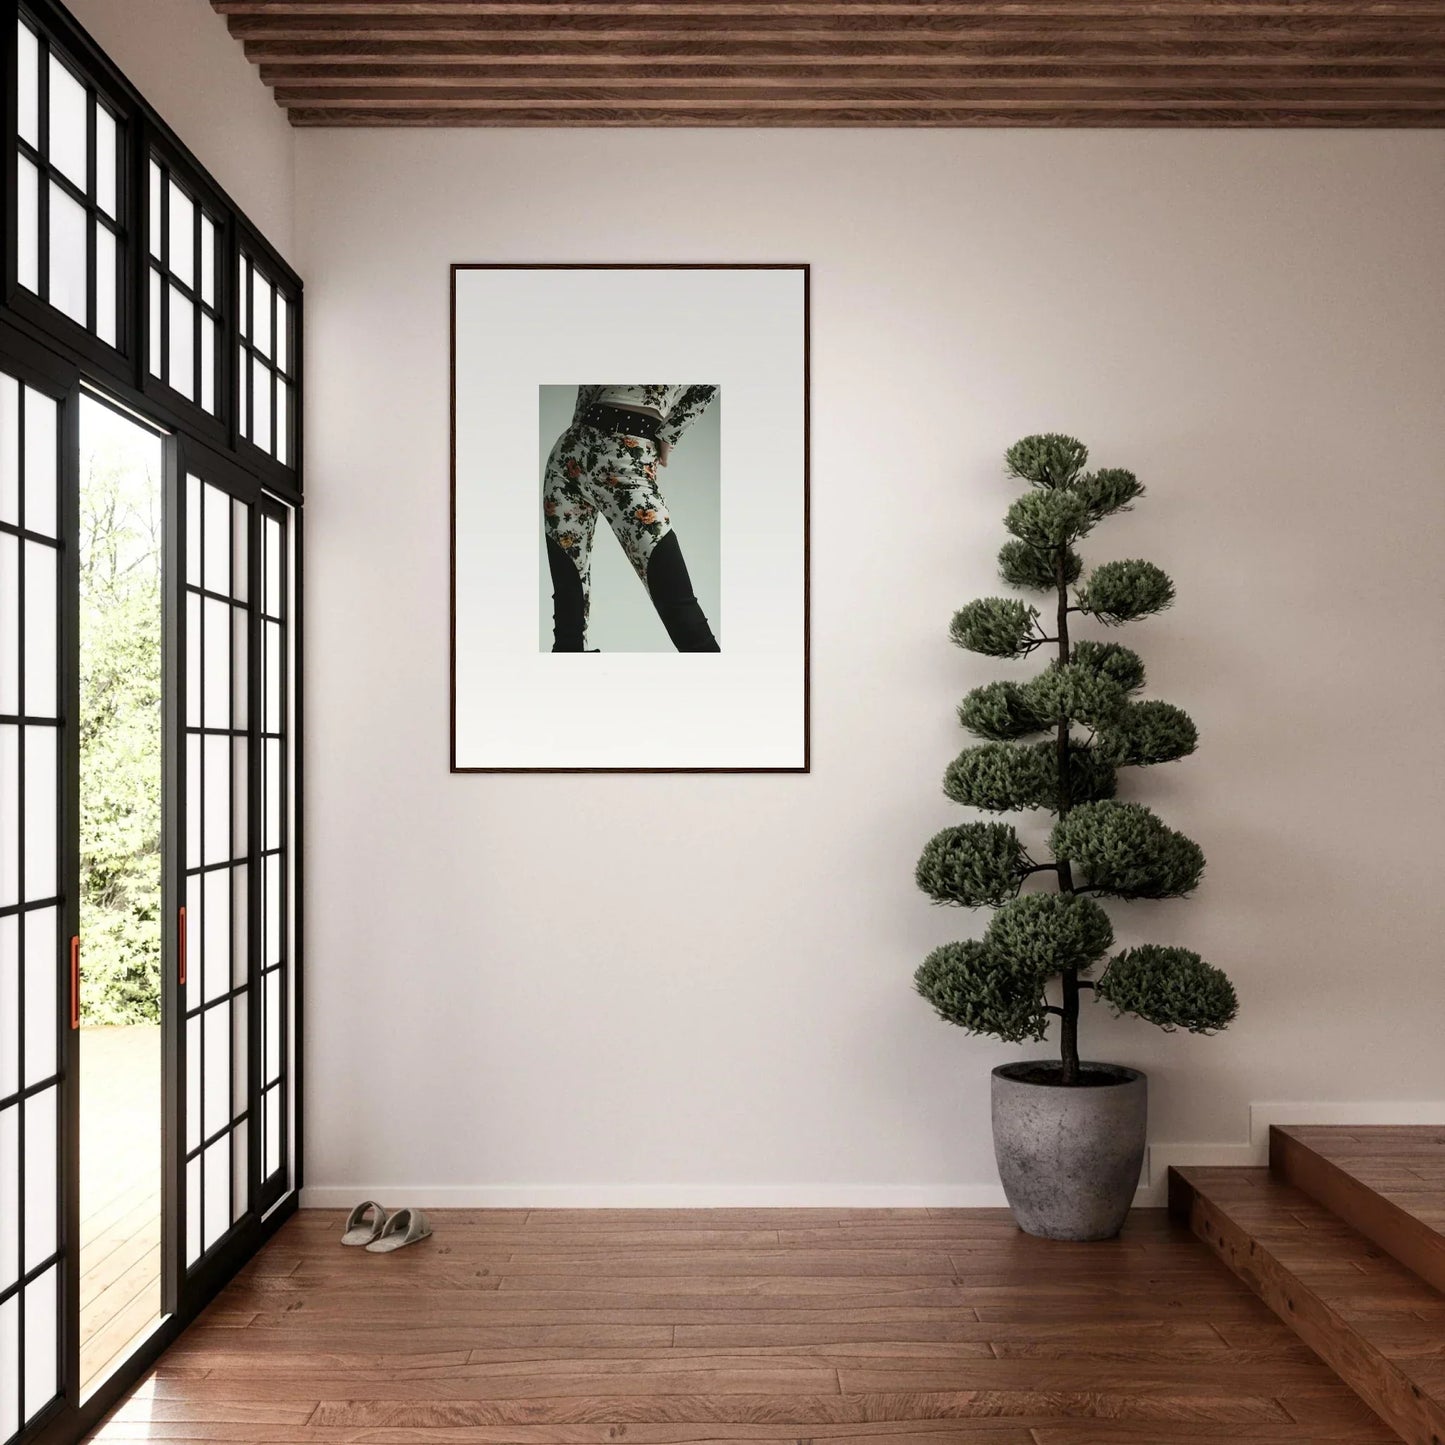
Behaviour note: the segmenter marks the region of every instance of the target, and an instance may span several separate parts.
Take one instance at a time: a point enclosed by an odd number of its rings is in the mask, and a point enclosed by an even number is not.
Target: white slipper
[[[353,1208],[347,1219],[341,1243],[348,1246],[367,1246],[381,1235],[387,1222],[387,1212],[378,1204],[372,1201],[366,1201]]]
[[[384,1253],[392,1252],[419,1241],[431,1235],[432,1231],[426,1216],[418,1209],[403,1208],[391,1215],[386,1221],[378,1237],[365,1245],[369,1252]]]

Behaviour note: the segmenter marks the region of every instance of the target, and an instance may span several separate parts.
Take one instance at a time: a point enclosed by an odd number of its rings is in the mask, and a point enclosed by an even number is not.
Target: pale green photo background
[[[659,468],[658,478],[696,594],[720,646],[726,648],[720,609],[720,557],[721,391],[682,436],[666,468]],[[588,646],[605,652],[671,652],[675,650],[644,588],[605,520],[599,515],[593,549]],[[546,559],[541,508],[541,487],[547,459],[556,441],[570,423],[576,401],[577,385],[540,385],[539,390],[538,536],[539,554],[539,651],[551,652],[553,639],[553,607],[550,574]]]

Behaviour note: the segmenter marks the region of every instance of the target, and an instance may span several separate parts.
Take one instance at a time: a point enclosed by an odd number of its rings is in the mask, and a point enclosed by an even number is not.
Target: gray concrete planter
[[[992,1122],[996,1157],[1003,1186],[1016,1221],[1025,1232],[1054,1240],[1087,1241],[1113,1238],[1123,1225],[1140,1179],[1146,1140],[1147,1112],[1147,1077],[1141,1072],[1117,1065],[1083,1063],[1084,1075],[1107,1078],[1108,1082],[1070,1087],[1030,1080],[1030,1075],[1057,1066],[1056,1061],[1031,1061],[1000,1066],[992,1072]]]

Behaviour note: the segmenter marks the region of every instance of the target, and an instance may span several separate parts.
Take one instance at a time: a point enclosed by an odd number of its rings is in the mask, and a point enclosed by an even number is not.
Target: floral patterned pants
[[[557,651],[583,651],[590,603],[590,566],[598,514],[604,517],[650,595],[675,645],[682,651],[717,651],[718,647],[696,601],[657,480],[657,449],[652,440],[578,425],[565,430],[551,451],[543,477],[544,528],[554,585]]]

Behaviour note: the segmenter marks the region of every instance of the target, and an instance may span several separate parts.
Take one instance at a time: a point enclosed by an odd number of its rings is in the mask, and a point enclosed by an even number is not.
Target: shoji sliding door
[[[173,534],[185,560],[177,569],[175,612],[180,680],[176,713],[173,886],[178,944],[173,1039],[177,1112],[183,1121],[172,1150],[171,1191],[183,1246],[178,1297],[183,1303],[195,1280],[204,1283],[238,1229],[263,1214],[290,1189],[290,1018],[290,689],[287,508],[260,494],[245,475],[194,444],[180,445],[176,487],[181,515]]]
[[[64,479],[65,438],[74,401],[0,354],[0,1441],[51,1410],[64,1391],[72,1269],[67,1247],[75,1228],[68,1201],[73,1075],[70,1031],[75,1022],[74,851],[66,846],[73,826],[73,731],[67,724],[68,637],[71,632],[71,556],[63,541],[72,529]]]

